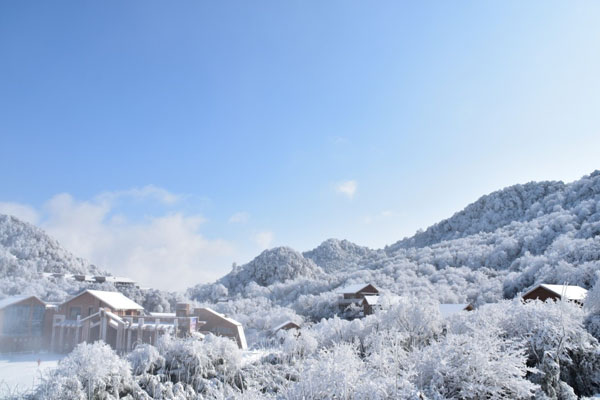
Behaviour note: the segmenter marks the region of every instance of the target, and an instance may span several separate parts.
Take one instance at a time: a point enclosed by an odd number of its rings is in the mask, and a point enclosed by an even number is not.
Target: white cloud
[[[39,216],[37,212],[34,208],[30,206],[17,203],[9,202],[0,202],[0,214],[5,214],[14,216],[22,220],[33,224],[37,223]]]
[[[274,234],[270,231],[263,231],[258,233],[254,236],[254,240],[257,245],[262,249],[265,249],[269,248],[274,238]]]
[[[200,231],[206,218],[200,215],[189,215],[168,209],[158,215],[149,216],[134,221],[119,213],[117,198],[134,200],[141,197],[147,197],[162,204],[172,202],[168,192],[156,187],[145,188],[119,192],[107,192],[87,201],[80,201],[65,193],[54,196],[38,211],[23,205],[12,203],[0,203],[0,209],[18,211],[18,217],[36,219],[40,227],[57,240],[68,250],[115,275],[130,277],[145,286],[170,290],[183,290],[197,283],[213,281],[229,271],[231,263],[238,255],[233,244],[223,239],[208,239]]]
[[[229,223],[247,223],[250,217],[250,214],[246,212],[237,212],[232,215],[229,219]]]
[[[357,188],[357,182],[354,180],[349,180],[347,181],[339,182],[336,186],[335,188],[337,192],[346,196],[351,199],[353,198],[356,192]]]
[[[154,185],[148,185],[138,188],[132,188],[127,190],[104,192],[97,197],[101,201],[113,202],[120,198],[147,199],[154,199],[164,204],[173,204],[181,200],[182,196],[174,194],[163,188],[158,187]]]

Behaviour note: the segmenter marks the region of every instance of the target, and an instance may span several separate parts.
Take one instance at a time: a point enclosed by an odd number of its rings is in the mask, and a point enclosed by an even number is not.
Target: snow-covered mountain
[[[39,228],[16,218],[12,216],[0,214],[0,260],[0,277],[11,276],[38,275],[44,272],[54,273],[89,274],[97,274],[101,272],[95,266],[65,250],[56,240],[52,238]]]
[[[77,281],[60,276],[44,276],[43,273],[98,275],[111,275],[86,261],[74,255],[63,247],[55,240],[38,227],[22,221],[12,216],[0,215],[0,298],[7,296],[21,294],[33,294],[49,301],[62,301],[69,296],[79,292],[84,289],[91,288],[115,291],[116,287],[109,283],[89,283]],[[154,290],[142,290],[135,287],[122,287],[118,289],[151,311],[168,311],[177,300],[177,295]]]
[[[278,282],[283,282],[301,277],[308,278],[314,278],[323,274],[323,270],[319,267],[311,260],[304,257],[298,252],[288,247],[277,247],[263,252],[250,262],[242,266],[235,267],[231,272],[217,282],[230,289],[241,288],[252,281],[261,286],[268,286]]]
[[[377,254],[384,255],[380,250],[374,250],[361,246],[355,244],[347,240],[328,239],[316,248],[312,250],[303,253],[304,257],[311,260],[325,271],[329,273],[346,269],[359,267],[363,261],[373,257]]]
[[[449,218],[383,249],[369,249],[344,240],[329,239],[316,248],[301,254],[288,248],[273,249],[265,252],[249,263],[239,267],[213,285],[220,285],[220,292],[210,285],[200,285],[187,291],[189,296],[206,302],[216,294],[228,292],[229,298],[265,298],[277,305],[291,308],[305,316],[320,317],[327,301],[333,297],[337,287],[344,284],[369,281],[385,291],[397,294],[416,293],[447,302],[472,302],[479,304],[510,297],[538,282],[575,284],[589,288],[596,282],[596,272],[600,270],[600,170],[569,184],[558,182],[534,182],[509,187],[484,196]]]

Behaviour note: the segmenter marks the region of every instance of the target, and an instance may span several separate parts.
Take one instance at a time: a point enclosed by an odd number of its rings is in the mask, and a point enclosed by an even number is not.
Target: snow
[[[341,294],[354,294],[360,291],[369,285],[370,284],[364,283],[360,283],[358,284],[354,284],[350,285],[337,289],[336,293]]]
[[[285,326],[289,324],[299,325],[297,324],[291,320],[288,320],[280,324],[272,329],[273,332],[276,332],[281,329]]]
[[[379,301],[379,296],[365,296],[364,298],[366,302],[369,306],[377,305]]]
[[[587,290],[578,286],[570,285],[559,285],[543,284],[539,286],[541,286],[561,296],[568,300],[583,300],[587,294]]]
[[[0,355],[0,398],[5,390],[22,392],[34,388],[38,383],[40,379],[40,374],[49,369],[56,367],[58,361],[65,357],[64,355],[52,353],[42,353],[38,354],[28,354]],[[37,359],[42,360],[38,368]]]
[[[249,364],[258,363],[261,359],[261,358],[267,354],[268,354],[268,350],[243,350],[242,353],[241,365],[244,366]]]
[[[13,296],[5,298],[1,300],[0,301],[0,309],[2,309],[11,305],[22,301],[31,297],[35,297],[36,296],[24,295],[20,295],[18,296]]]
[[[143,307],[125,296],[119,292],[113,292],[93,290],[86,290],[91,294],[110,306],[112,308],[116,310],[143,310]]]
[[[203,307],[202,309],[207,311],[231,323],[238,326],[242,326],[243,325],[239,322],[233,319],[227,317],[223,314],[219,313],[216,311],[208,307]]]

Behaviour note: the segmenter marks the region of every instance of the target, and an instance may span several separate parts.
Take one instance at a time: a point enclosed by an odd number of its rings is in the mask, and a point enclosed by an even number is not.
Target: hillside
[[[84,289],[91,288],[114,291],[118,289],[110,283],[84,283],[61,277],[43,276],[42,273],[100,275],[110,275],[85,260],[74,255],[63,247],[54,239],[37,227],[9,215],[0,215],[0,298],[7,296],[21,294],[33,294],[45,300],[52,301],[62,301],[69,296],[79,292]],[[119,289],[128,296],[144,306],[151,311],[168,311],[177,300],[177,296],[157,290],[143,290],[133,287]]]
[[[59,243],[37,227],[11,216],[0,214],[0,252],[4,261],[0,265],[0,278],[9,274],[26,275],[30,276],[44,272],[59,273],[88,274],[96,274],[100,273],[97,268],[61,247]]]
[[[335,298],[335,289],[340,285],[359,282],[372,282],[385,293],[402,294],[416,294],[447,302],[470,302],[481,304],[514,297],[518,293],[539,282],[577,284],[589,289],[596,281],[596,272],[600,270],[600,171],[596,171],[572,183],[552,182],[534,182],[513,186],[485,195],[452,216],[411,237],[399,241],[381,250],[368,249],[345,240],[329,239],[316,248],[301,254],[290,249],[275,249],[267,251],[249,263],[241,266],[214,284],[196,286],[188,291],[189,296],[199,301],[211,301],[217,292],[234,300],[231,307],[221,305],[223,311],[241,314],[242,305],[235,305],[235,301],[250,300],[288,308],[305,317],[316,319],[329,315],[334,310],[327,305]]]

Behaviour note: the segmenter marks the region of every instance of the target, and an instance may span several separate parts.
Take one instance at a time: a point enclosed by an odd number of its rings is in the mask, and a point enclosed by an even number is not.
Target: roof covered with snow
[[[132,300],[128,298],[119,292],[113,292],[94,290],[85,290],[115,310],[143,310],[143,307]]]
[[[439,310],[442,317],[447,317],[454,314],[464,310],[469,306],[468,302],[463,304],[440,304],[439,306]]]
[[[525,296],[533,291],[539,287],[546,289],[567,300],[583,300],[587,294],[587,290],[578,286],[572,285],[565,285],[545,284],[541,284],[536,286],[522,296]]]
[[[1,300],[0,301],[0,309],[2,309],[14,304],[18,303],[29,298],[33,297],[39,300],[40,299],[33,295],[16,295],[18,296],[13,296],[5,298]]]
[[[210,308],[206,307],[201,307],[203,308],[197,308],[197,310],[204,310],[221,318],[235,325],[241,326],[243,325],[239,322],[233,319],[227,317],[223,314],[219,313],[216,311]]]
[[[364,289],[368,286],[370,286],[370,284],[366,283],[357,283],[359,284],[354,284],[339,288],[336,291],[336,293],[341,294],[354,294],[359,292]]]
[[[300,327],[299,324],[296,323],[290,320],[288,320],[280,324],[272,329],[274,333],[275,332],[276,332],[284,327],[289,324],[291,324],[294,326],[299,328]]]
[[[377,305],[379,300],[379,296],[372,296],[366,295],[365,297],[364,295],[365,302],[370,306]]]

